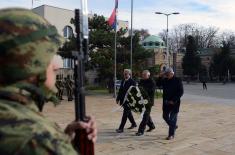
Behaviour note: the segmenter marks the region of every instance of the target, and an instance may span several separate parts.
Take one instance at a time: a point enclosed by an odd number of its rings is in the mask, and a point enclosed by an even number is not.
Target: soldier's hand
[[[97,128],[96,123],[93,117],[88,117],[89,122],[81,122],[83,121],[75,122],[75,121],[69,124],[65,129],[65,133],[68,134],[73,140],[74,136],[75,130],[80,129],[85,129],[88,135],[88,139],[94,141],[92,142],[96,142],[97,138]]]

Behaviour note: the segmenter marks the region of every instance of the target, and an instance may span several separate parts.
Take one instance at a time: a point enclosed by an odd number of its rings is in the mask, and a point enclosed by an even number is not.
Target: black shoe
[[[152,127],[150,128],[145,132],[150,132],[156,128],[154,127]]]
[[[68,101],[73,101],[73,98],[68,98]]]
[[[136,136],[141,136],[145,134],[142,132],[138,132],[137,131]]]
[[[117,134],[118,133],[122,133],[124,131],[121,129],[116,129]]]
[[[126,129],[132,129],[138,126],[136,125],[132,125],[128,128]]]

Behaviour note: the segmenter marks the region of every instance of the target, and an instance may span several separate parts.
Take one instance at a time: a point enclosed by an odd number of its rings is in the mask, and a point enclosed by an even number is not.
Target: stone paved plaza
[[[162,118],[161,99],[155,100],[155,105],[152,109],[152,117],[157,127],[157,128],[150,133],[145,133],[145,136],[135,137],[136,128],[132,130],[125,129],[124,133],[120,134],[116,134],[115,130],[119,125],[122,113],[121,109],[117,110],[118,106],[115,101],[111,96],[93,95],[86,96],[88,114],[94,115],[96,118],[99,132],[98,136],[98,140],[95,146],[96,155],[234,155],[235,153],[235,94],[235,84],[228,84],[224,85],[220,84],[208,84],[208,91],[202,91],[202,85],[198,83],[191,83],[189,84],[184,84],[185,93],[182,99],[181,109],[179,114],[178,121],[179,127],[176,132],[176,138],[172,141],[165,140],[168,129]],[[66,124],[74,119],[74,103],[65,101],[56,108],[50,104],[47,105],[44,110],[44,114],[64,128]],[[139,115],[133,114],[138,124],[140,123],[141,119]],[[127,122],[126,127],[130,126],[130,122]]]

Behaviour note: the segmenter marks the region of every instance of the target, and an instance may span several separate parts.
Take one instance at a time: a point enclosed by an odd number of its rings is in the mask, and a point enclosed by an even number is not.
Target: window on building
[[[161,44],[159,42],[155,42],[155,46],[159,46]]]
[[[147,45],[145,41],[143,44],[143,46],[146,46]]]
[[[74,68],[74,60],[66,58],[64,59],[63,60],[63,68]]]
[[[153,46],[153,42],[149,42],[149,46]]]
[[[64,31],[63,29],[63,34],[65,38],[69,38],[73,36],[73,31],[72,27],[69,26],[65,26]]]

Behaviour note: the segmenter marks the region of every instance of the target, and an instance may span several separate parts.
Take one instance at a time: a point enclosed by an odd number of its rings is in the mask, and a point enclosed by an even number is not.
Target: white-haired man
[[[142,73],[142,78],[139,83],[139,87],[142,87],[147,94],[149,98],[150,103],[146,106],[146,111],[144,113],[143,118],[139,126],[138,133],[137,131],[136,136],[140,136],[143,135],[145,130],[147,124],[149,126],[149,130],[148,128],[147,132],[151,132],[154,128],[155,130],[155,126],[150,115],[151,109],[154,104],[154,100],[155,88],[156,85],[153,79],[151,78],[150,77],[150,72],[148,70],[144,70]]]
[[[131,110],[127,105],[126,103],[123,103],[126,93],[131,86],[135,86],[136,84],[136,83],[131,77],[131,70],[129,69],[124,69],[124,70],[123,74],[124,78],[121,82],[121,83],[117,98],[116,99],[117,104],[118,104],[122,105],[124,109],[120,125],[118,129],[116,129],[117,134],[118,133],[122,133],[124,129],[125,123],[126,125],[127,117],[131,123],[131,126],[127,129],[132,129],[136,127],[137,127],[137,125],[131,112]]]
[[[164,71],[160,73],[160,77],[157,83],[158,86],[162,86],[163,90],[163,119],[165,120],[169,127],[168,137],[165,139],[169,140],[173,139],[175,135],[175,130],[178,128],[177,123],[177,116],[179,111],[180,105],[180,99],[183,94],[183,85],[181,79],[178,78],[174,76],[174,72],[173,69],[168,67]]]

